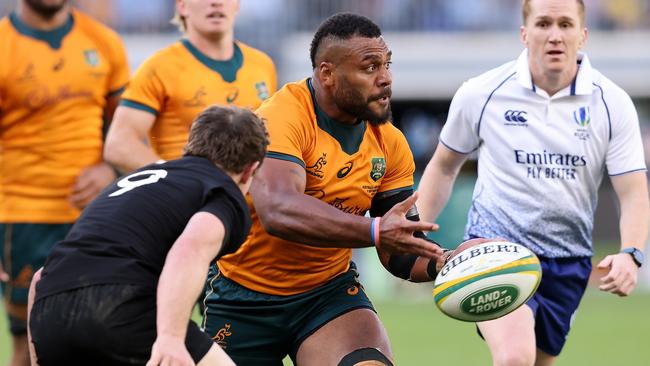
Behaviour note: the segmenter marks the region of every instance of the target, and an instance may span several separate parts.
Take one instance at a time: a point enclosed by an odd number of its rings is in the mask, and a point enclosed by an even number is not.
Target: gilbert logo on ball
[[[455,319],[474,322],[494,319],[510,313],[526,302],[535,292],[541,279],[541,268],[539,260],[536,255],[522,245],[508,242],[488,242],[471,247],[457,254],[451,258],[441,270],[434,283],[433,295],[436,304],[443,313]]]

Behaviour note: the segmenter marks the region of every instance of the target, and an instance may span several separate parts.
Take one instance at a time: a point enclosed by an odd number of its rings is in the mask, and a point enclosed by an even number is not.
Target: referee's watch
[[[620,251],[622,253],[627,253],[631,255],[634,261],[638,267],[642,266],[644,262],[644,253],[640,250],[634,247],[628,247],[630,248],[625,248]]]

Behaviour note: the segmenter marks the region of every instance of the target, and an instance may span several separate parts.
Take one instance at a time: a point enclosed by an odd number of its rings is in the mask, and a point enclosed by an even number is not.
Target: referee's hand
[[[185,343],[183,338],[166,335],[159,335],[153,345],[150,359],[145,366],[195,366],[194,362],[186,348]]]
[[[619,296],[627,296],[633,291],[637,284],[638,278],[638,267],[629,254],[625,253],[619,253],[606,256],[597,266],[599,269],[608,271],[607,275],[600,278],[601,283],[599,289],[605,292],[610,292]]]

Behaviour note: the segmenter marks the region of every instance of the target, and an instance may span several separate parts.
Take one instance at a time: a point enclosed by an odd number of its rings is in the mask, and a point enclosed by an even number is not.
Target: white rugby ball
[[[474,322],[496,319],[513,311],[523,304],[534,294],[541,280],[542,272],[539,260],[535,254],[525,247],[519,244],[508,242],[487,242],[466,249],[450,258],[440,271],[435,280],[433,294],[436,305],[445,314],[458,320]]]

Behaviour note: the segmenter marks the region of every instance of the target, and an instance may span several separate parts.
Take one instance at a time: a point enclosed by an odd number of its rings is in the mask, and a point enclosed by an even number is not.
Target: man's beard
[[[350,86],[347,82],[343,82],[342,84],[334,94],[334,100],[338,108],[347,113],[358,118],[360,120],[366,120],[372,125],[377,126],[392,120],[392,112],[390,103],[384,112],[380,114],[373,112],[369,107],[369,103],[380,99],[385,96],[390,97],[391,93],[390,88],[386,88],[384,92],[379,95],[373,95],[366,100],[359,91]]]
[[[67,3],[67,1],[61,1],[61,3],[56,5],[48,5],[44,4],[41,0],[25,0],[26,5],[33,11],[40,15],[43,19],[50,19],[62,9]]]

